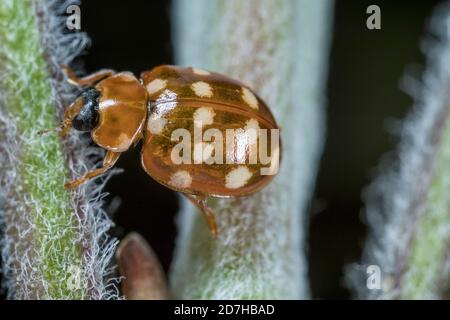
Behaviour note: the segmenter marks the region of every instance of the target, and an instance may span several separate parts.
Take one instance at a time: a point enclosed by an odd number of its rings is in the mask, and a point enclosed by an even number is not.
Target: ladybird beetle
[[[217,228],[212,210],[206,204],[207,197],[231,197],[251,194],[266,186],[277,172],[281,150],[277,123],[267,106],[248,86],[220,74],[194,68],[184,68],[176,66],[163,65],[142,73],[139,80],[130,72],[115,72],[108,68],[79,79],[66,65],[63,70],[71,84],[84,88],[79,97],[65,110],[64,119],[58,127],[61,137],[65,136],[71,127],[80,131],[89,131],[95,144],[107,150],[102,167],[88,172],[83,176],[65,184],[65,189],[73,188],[105,172],[115,164],[121,154],[142,139],[141,163],[147,174],[163,185],[184,195],[205,214],[213,238],[217,233]],[[263,155],[253,151],[258,141],[270,146],[270,165],[262,161]],[[253,129],[266,132],[266,136],[248,134]]]

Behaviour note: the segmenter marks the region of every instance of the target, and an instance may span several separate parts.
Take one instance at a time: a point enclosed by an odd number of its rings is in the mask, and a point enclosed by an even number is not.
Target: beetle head
[[[78,114],[73,118],[72,123],[73,128],[80,131],[90,131],[94,129],[98,124],[99,116],[98,110],[100,93],[96,89],[92,87],[87,89],[81,93],[81,96],[77,99],[82,99],[83,106]]]

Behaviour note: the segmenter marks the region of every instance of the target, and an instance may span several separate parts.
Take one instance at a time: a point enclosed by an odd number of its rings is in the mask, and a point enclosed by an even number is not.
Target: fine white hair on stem
[[[24,12],[26,5],[12,0],[5,0],[2,9],[7,10],[18,6],[17,16],[23,15],[23,21],[14,20],[19,24],[16,29],[39,37],[37,44],[30,41],[30,47],[36,44],[36,52],[19,53],[0,48],[0,53],[10,65],[2,65],[0,100],[0,186],[1,206],[0,216],[3,235],[1,242],[3,264],[2,269],[7,296],[16,299],[107,299],[119,297],[115,279],[109,278],[113,270],[111,262],[118,242],[108,236],[107,231],[114,224],[102,208],[105,194],[101,191],[105,182],[115,171],[110,172],[98,182],[93,182],[69,193],[54,192],[44,195],[46,201],[42,202],[38,197],[25,189],[24,173],[33,177],[38,187],[54,183],[50,164],[57,163],[54,171],[61,171],[64,167],[72,178],[78,176],[96,165],[103,154],[99,148],[89,146],[89,139],[72,132],[62,143],[58,140],[38,135],[37,131],[44,125],[61,120],[64,108],[75,96],[75,90],[65,79],[61,71],[61,64],[69,64],[85,49],[89,42],[86,33],[68,31],[65,27],[67,16],[63,16],[68,6],[80,3],[75,0],[33,0],[30,12]],[[9,106],[21,99],[20,92],[28,89],[21,87],[32,74],[48,74],[50,79],[42,79],[41,82],[49,81],[49,101],[45,101],[37,92],[23,98],[23,102],[30,103],[21,112],[26,115],[33,114],[35,122],[24,126]],[[30,172],[35,166],[27,163],[34,158],[48,160],[49,168],[36,172]],[[48,114],[36,112],[42,103],[53,105],[55,121],[51,121]],[[31,155],[31,160],[24,155],[29,145],[42,146],[42,152]],[[5,84],[6,77],[17,80],[17,84],[9,84],[15,89],[7,91]],[[61,238],[70,239],[70,247],[60,247]],[[47,258],[59,263],[54,266],[46,263]],[[65,218],[50,214],[53,210],[61,213]],[[46,151],[61,149],[62,153],[53,154]],[[23,61],[24,65],[13,65],[16,60]],[[54,148],[46,148],[46,143],[56,144]],[[45,61],[43,65],[38,64],[43,55]],[[73,251],[75,247],[80,249],[73,254],[65,254]],[[64,188],[62,183],[54,188]],[[52,204],[44,208],[43,203]],[[15,59],[15,54],[23,54]],[[12,91],[18,93],[14,97]]]
[[[80,235],[86,249],[83,256],[84,260],[83,265],[84,277],[88,283],[89,299],[105,299],[118,298],[118,292],[115,284],[119,279],[109,278],[115,268],[111,263],[118,241],[113,239],[109,239],[107,232],[113,224],[106,212],[102,209],[103,201],[106,195],[102,191],[104,185],[109,178],[121,170],[110,170],[100,181],[94,182],[87,186],[77,189],[73,194],[74,199],[79,199],[77,215],[80,220]],[[67,18],[64,14],[70,5],[78,5],[80,0],[67,0],[63,1],[42,1],[42,7],[45,11],[43,22],[46,27],[42,30],[49,30],[42,33],[44,46],[49,54],[47,55],[50,68],[54,70],[51,81],[54,92],[55,100],[61,115],[66,105],[75,98],[72,86],[66,81],[61,81],[61,64],[67,65],[82,53],[89,44],[89,37],[83,32],[64,33],[64,27]],[[65,147],[67,157],[70,164],[70,170],[74,178],[82,173],[93,168],[98,160],[103,158],[104,152],[98,147],[89,147],[89,139],[76,133],[70,135]]]
[[[180,232],[171,272],[172,290],[177,297],[195,299],[303,299],[309,296],[306,261],[303,251],[309,201],[313,191],[315,176],[323,143],[324,93],[333,5],[333,1],[288,0],[284,1],[250,0],[246,1],[232,0],[211,1],[207,0],[176,0],[173,11],[176,23],[174,29],[176,61],[180,64],[223,73],[246,83],[262,97],[270,107],[280,127],[283,146],[283,158],[279,173],[265,189],[248,197],[216,200],[208,202],[215,212],[219,230],[217,240],[212,240],[202,219],[189,203],[183,201],[179,221]]]
[[[449,212],[448,197],[448,151],[450,143],[448,138],[450,95],[450,63],[450,5],[446,4],[437,7],[430,25],[431,35],[427,36],[422,47],[427,59],[427,64],[421,80],[417,81],[409,77],[405,78],[404,86],[414,99],[414,104],[412,110],[404,121],[400,133],[400,144],[395,154],[385,158],[379,167],[380,175],[368,188],[364,195],[366,204],[366,217],[370,232],[365,246],[361,263],[349,267],[347,280],[357,297],[363,299],[420,298],[440,298],[445,290],[441,285],[449,282],[449,258],[445,244],[449,241],[450,218],[445,215]],[[369,265],[379,266],[381,273],[380,288],[367,288],[367,280],[369,276],[366,272]]]

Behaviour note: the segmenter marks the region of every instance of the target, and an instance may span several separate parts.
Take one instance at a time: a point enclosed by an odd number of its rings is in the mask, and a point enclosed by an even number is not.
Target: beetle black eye
[[[76,130],[83,131],[91,131],[97,126],[99,114],[98,113],[98,108],[100,93],[94,88],[89,88],[82,92],[81,96],[83,100],[83,106],[81,110],[78,114],[72,121],[72,125]]]

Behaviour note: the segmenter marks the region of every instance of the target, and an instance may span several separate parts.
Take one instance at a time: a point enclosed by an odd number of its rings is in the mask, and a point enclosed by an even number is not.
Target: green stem
[[[92,214],[95,203],[94,193],[81,190],[76,193],[68,193],[62,186],[77,165],[86,158],[77,159],[78,149],[86,148],[86,143],[79,140],[73,145],[73,136],[66,141],[64,149],[62,141],[56,133],[39,135],[38,130],[56,127],[59,112],[57,106],[63,104],[49,70],[58,66],[48,64],[62,59],[54,53],[61,52],[69,56],[74,54],[67,49],[59,46],[56,40],[63,34],[62,24],[57,26],[61,29],[50,30],[58,19],[52,11],[56,5],[55,1],[1,0],[0,5],[0,95],[1,173],[1,192],[4,202],[1,217],[5,235],[2,241],[5,276],[7,280],[8,296],[17,299],[80,299],[100,297],[105,292],[103,281],[106,261],[111,255],[111,244],[104,245],[103,228],[110,223],[98,213]],[[67,163],[72,163],[69,171]],[[88,203],[89,198],[94,204]]]
[[[444,298],[447,294],[445,291],[449,289],[450,285],[446,283],[450,275],[445,267],[446,261],[449,257],[448,250],[450,244],[448,232],[450,225],[450,198],[448,195],[450,188],[450,124],[450,119],[446,119],[445,124],[440,143],[435,158],[435,167],[432,179],[426,194],[423,205],[424,206],[417,222],[417,230],[415,235],[411,241],[411,252],[407,263],[408,267],[403,277],[402,299]]]
[[[403,125],[402,137],[393,166],[383,168],[382,173],[369,189],[367,200],[367,218],[371,232],[365,247],[361,266],[354,268],[349,274],[349,280],[359,298],[402,299],[437,299],[448,298],[450,274],[450,255],[448,250],[450,243],[450,193],[450,132],[449,101],[450,73],[447,67],[450,54],[450,37],[448,31],[450,16],[450,6],[438,6],[431,24],[431,30],[438,40],[426,46],[427,64],[419,87],[415,81],[411,87],[415,100],[415,105]],[[367,287],[367,268],[371,264],[379,267],[381,288]]]
[[[219,228],[218,240],[212,240],[203,219],[185,202],[179,221],[181,234],[178,240],[171,276],[173,291],[180,298],[206,299],[211,298],[230,299],[308,298],[308,284],[306,278],[306,264],[303,252],[307,205],[314,188],[314,180],[322,147],[324,107],[323,103],[324,85],[327,64],[332,1],[264,0],[241,1],[237,0],[217,1],[203,0],[189,1],[179,0],[174,3],[176,58],[179,65],[190,65],[223,73],[247,83],[259,93],[271,108],[280,126],[283,145],[283,158],[279,174],[266,189],[250,197],[209,201],[209,205],[214,209]]]

